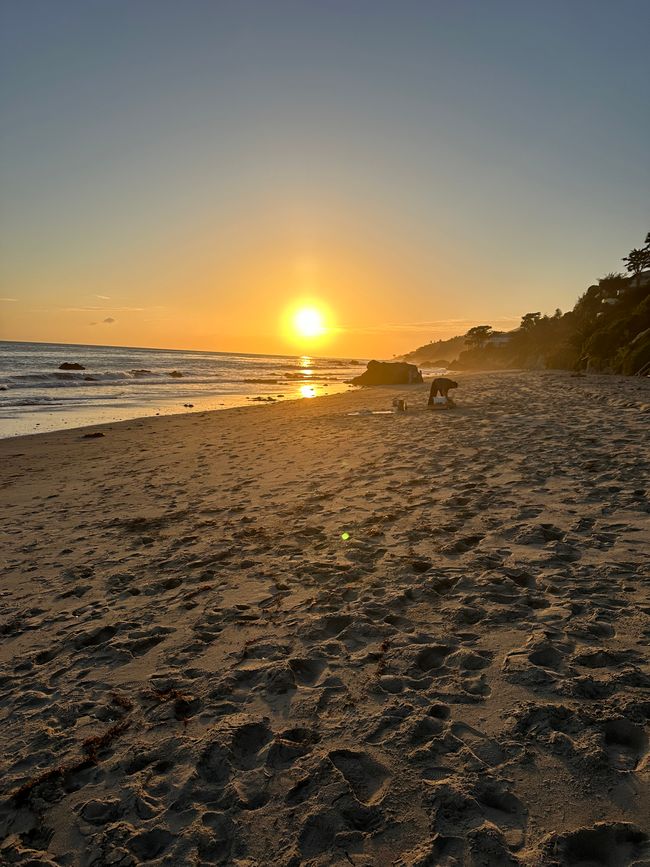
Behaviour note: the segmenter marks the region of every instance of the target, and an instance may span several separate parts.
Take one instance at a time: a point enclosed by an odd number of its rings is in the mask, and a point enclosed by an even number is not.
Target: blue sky
[[[337,328],[333,350],[390,354],[484,321],[505,325],[527,310],[568,308],[595,278],[620,266],[620,258],[650,230],[650,99],[650,2],[616,2],[465,2],[356,0],[323,2],[168,0],[3,0],[0,16],[0,167],[1,297],[17,299],[0,303],[0,337],[271,351],[282,348],[274,313],[302,293],[320,299],[332,309]]]

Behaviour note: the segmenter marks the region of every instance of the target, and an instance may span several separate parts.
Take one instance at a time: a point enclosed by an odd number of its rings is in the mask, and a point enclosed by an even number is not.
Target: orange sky
[[[371,250],[333,250],[333,256],[318,258],[311,253],[293,256],[260,245],[249,253],[232,250],[230,257],[200,256],[197,247],[185,258],[176,251],[146,268],[136,261],[102,270],[102,280],[94,280],[81,269],[75,282],[55,274],[37,274],[35,284],[24,293],[31,299],[0,302],[0,336],[9,339],[276,353],[305,352],[337,356],[387,357],[409,350],[428,340],[458,334],[485,318],[459,319],[453,303],[453,274],[429,290],[427,278],[409,274],[403,263],[394,262],[399,253],[374,258]],[[301,306],[315,306],[323,312],[327,333],[317,338],[303,338],[287,325],[287,316]],[[512,328],[518,323],[518,316],[491,316],[494,327]],[[425,291],[431,299],[423,303],[422,296]],[[56,284],[54,293],[47,285]]]
[[[322,204],[312,212],[295,204],[297,193],[286,191],[283,206],[258,206],[254,219],[236,212],[229,219],[217,210],[198,208],[195,215],[148,213],[139,234],[126,222],[111,245],[79,226],[80,246],[72,253],[65,238],[41,236],[27,260],[9,257],[4,264],[8,300],[0,301],[0,339],[27,340],[263,353],[307,353],[337,356],[390,358],[431,340],[462,334],[473,325],[488,322],[499,330],[517,326],[523,295],[539,298],[546,294],[552,311],[558,290],[549,293],[546,273],[521,273],[517,259],[494,262],[488,274],[479,257],[460,271],[453,262],[464,253],[457,237],[432,234],[427,243],[408,235],[398,212],[363,219],[369,204],[341,194],[333,205],[331,192],[313,189],[312,198]],[[321,339],[300,339],[286,330],[286,315],[300,302],[317,305],[326,311],[327,334]]]
[[[299,352],[386,359],[432,340],[463,333],[476,323],[511,329],[525,312],[566,310],[597,277],[622,267],[620,260],[647,232],[647,28],[637,2],[594,0],[587,5],[554,0],[543,3],[396,3],[391,0],[364,0],[343,4],[256,0],[247,3],[61,0],[57,3],[4,3],[0,31],[0,113],[4,137],[0,154],[0,339],[279,353]],[[286,309],[302,298],[313,298],[330,310],[329,340],[295,342],[282,327]]]

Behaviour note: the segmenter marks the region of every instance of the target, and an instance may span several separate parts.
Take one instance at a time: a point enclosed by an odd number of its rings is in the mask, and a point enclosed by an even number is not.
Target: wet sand
[[[553,373],[462,374],[456,411],[425,411],[428,386],[384,388],[257,408],[156,418],[0,441],[0,532],[3,572],[0,619],[0,863],[28,865],[395,865],[649,865],[650,571],[650,381]],[[404,415],[348,415],[357,409],[387,409],[395,396],[406,397],[412,410]]]

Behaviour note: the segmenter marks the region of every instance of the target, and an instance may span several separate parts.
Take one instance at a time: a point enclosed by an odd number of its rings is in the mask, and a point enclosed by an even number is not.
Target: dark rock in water
[[[75,362],[64,362],[59,365],[59,370],[86,370],[85,366],[79,363]]]
[[[194,406],[194,404],[189,403],[185,403],[184,402],[183,407],[188,408],[193,408]]]
[[[83,377],[84,381],[97,381],[95,377],[88,375],[87,375]]]
[[[83,438],[93,439],[97,438],[101,438],[105,436],[106,435],[102,432],[90,432],[92,433],[87,433],[83,434]]]
[[[270,378],[245,378],[241,381],[248,384],[278,384],[278,380]]]
[[[351,383],[355,385],[369,385],[415,384],[423,382],[422,375],[416,365],[403,362],[380,362],[373,360],[368,363],[366,372],[352,379]]]
[[[184,375],[180,372],[175,370],[171,372],[170,371],[169,376],[175,378],[180,378]]]

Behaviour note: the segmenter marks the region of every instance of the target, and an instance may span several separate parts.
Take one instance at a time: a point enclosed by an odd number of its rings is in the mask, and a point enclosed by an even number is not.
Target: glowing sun
[[[325,321],[322,312],[314,307],[302,307],[295,312],[293,319],[293,326],[297,335],[302,338],[312,338],[322,336],[326,331]]]
[[[331,309],[328,304],[318,297],[304,297],[296,299],[285,307],[281,316],[281,331],[284,339],[295,347],[300,347],[301,352],[310,352],[327,344],[337,333],[335,322]]]

